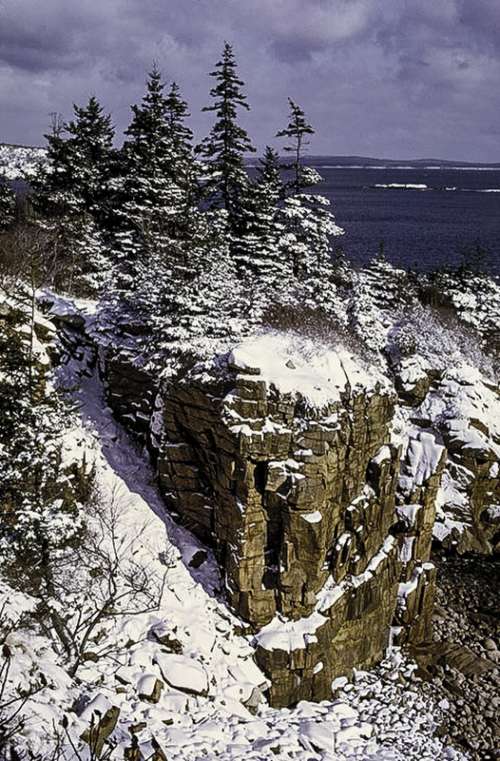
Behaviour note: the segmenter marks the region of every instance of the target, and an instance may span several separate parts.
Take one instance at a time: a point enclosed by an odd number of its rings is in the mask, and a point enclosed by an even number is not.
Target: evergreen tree
[[[185,173],[179,185],[175,177],[176,167],[181,161],[174,145],[182,143],[185,147],[186,133],[182,133],[182,118],[180,101],[174,106],[170,102],[170,110],[163,92],[164,86],[160,72],[155,66],[148,76],[146,92],[140,105],[132,105],[132,121],[125,133],[127,137],[121,153],[121,181],[118,193],[119,200],[117,213],[118,229],[116,234],[119,288],[125,293],[138,294],[140,278],[148,274],[155,262],[167,270],[185,214],[187,184]]]
[[[68,213],[91,213],[97,218],[101,218],[109,200],[109,191],[114,156],[113,145],[114,132],[109,115],[105,115],[96,98],[92,96],[85,107],[74,106],[74,119],[65,125],[59,115],[53,114],[51,132],[45,136],[47,143],[47,163],[41,166],[32,183],[34,194],[33,200],[37,209],[46,216],[63,217]]]
[[[52,246],[47,255],[51,262],[57,262],[57,268],[52,268],[53,286],[66,290],[86,293],[98,291],[106,281],[109,265],[103,233],[108,224],[112,169],[114,160],[114,152],[112,147],[113,133],[110,117],[103,114],[102,109],[95,98],[91,97],[86,107],[75,106],[75,119],[66,126],[58,115],[53,115],[51,132],[45,136],[47,141],[47,163],[41,166],[32,182],[33,192],[31,201],[42,227],[51,234]]]
[[[171,178],[183,190],[183,199],[188,210],[198,199],[200,194],[198,185],[200,168],[193,155],[193,132],[185,123],[190,116],[188,104],[181,96],[179,87],[176,82],[172,82],[166,101],[168,133],[173,149],[173,154],[170,172]]]
[[[278,132],[276,136],[289,138],[290,143],[283,148],[287,152],[293,154],[293,161],[283,167],[293,173],[288,189],[293,193],[286,198],[281,211],[281,217],[285,231],[281,241],[283,255],[291,261],[294,276],[303,282],[304,296],[311,304],[323,304],[328,301],[328,290],[333,278],[333,268],[331,238],[344,232],[337,226],[329,209],[330,201],[321,195],[303,193],[305,188],[318,184],[323,179],[316,171],[303,165],[304,147],[308,144],[307,136],[315,133],[312,126],[307,122],[304,111],[290,99],[290,120],[287,128]]]
[[[74,105],[74,119],[65,126],[69,136],[68,140],[66,161],[70,172],[72,190],[85,212],[91,212],[97,220],[104,218],[109,199],[109,185],[112,174],[114,152],[113,147],[114,129],[111,122],[111,116],[105,114],[95,96],[91,96],[87,104],[82,107]]]
[[[228,213],[231,231],[237,230],[241,198],[247,186],[248,177],[244,167],[244,154],[255,151],[246,130],[237,123],[238,109],[250,110],[243,91],[244,82],[237,77],[235,56],[231,45],[226,41],[221,59],[210,74],[216,81],[216,85],[211,89],[210,94],[214,101],[212,105],[204,107],[203,111],[213,111],[216,115],[216,121],[209,135],[198,148],[198,152],[210,162],[210,174],[206,189],[215,204],[222,203]]]
[[[34,208],[42,217],[54,219],[63,217],[68,213],[75,210],[76,202],[72,192],[72,180],[71,163],[68,156],[68,143],[64,136],[65,128],[61,115],[53,112],[51,122],[51,130],[44,137],[47,143],[46,152],[46,161],[38,165],[37,170],[30,182],[33,192],[31,198],[31,202]]]
[[[8,185],[0,175],[0,232],[6,230],[13,224],[15,218],[16,202],[16,197],[14,192]]]
[[[281,171],[281,165],[279,155],[276,150],[267,145],[265,151],[263,158],[259,160],[259,164],[257,168],[257,175],[261,184],[264,184],[275,190],[279,198],[283,198],[285,188],[282,180]]]
[[[72,477],[62,462],[62,435],[71,420],[71,413],[47,384],[44,369],[27,336],[30,330],[28,317],[23,310],[9,309],[0,320],[0,461],[0,567],[25,591],[50,595],[51,565],[60,550],[75,538],[82,524],[78,495],[72,487]]]
[[[259,160],[256,180],[248,182],[240,202],[239,224],[240,232],[233,242],[234,256],[241,276],[249,281],[246,291],[254,302],[263,302],[263,292],[275,287],[278,281],[284,277],[285,267],[279,248],[280,239],[284,229],[279,219],[279,203],[284,191],[279,168],[279,159],[275,151],[268,146],[264,158]]]
[[[285,164],[283,168],[292,172],[292,178],[287,185],[295,195],[305,188],[315,184],[317,180],[315,176],[308,168],[303,166],[303,157],[306,147],[309,143],[307,139],[308,136],[314,134],[314,130],[310,124],[306,120],[304,111],[289,97],[290,114],[289,122],[286,128],[278,132],[276,137],[286,137],[290,143],[284,146],[284,151],[292,155],[294,159],[290,162]]]

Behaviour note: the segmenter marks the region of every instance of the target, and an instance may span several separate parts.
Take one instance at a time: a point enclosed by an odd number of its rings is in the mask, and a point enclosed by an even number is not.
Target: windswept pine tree
[[[205,107],[202,111],[215,112],[216,120],[209,134],[198,147],[198,151],[209,163],[209,176],[206,186],[206,190],[214,206],[222,204],[227,211],[231,230],[237,230],[242,196],[248,183],[248,176],[244,166],[244,155],[255,150],[246,131],[237,121],[239,109],[249,110],[249,106],[243,93],[244,82],[237,76],[237,67],[232,46],[226,41],[221,59],[210,74],[216,81],[216,85],[211,89],[210,94],[213,99],[213,104]]]
[[[307,136],[314,134],[314,130],[307,120],[304,110],[289,98],[290,112],[289,122],[286,128],[278,132],[276,136],[287,138],[288,142],[283,150],[293,155],[293,161],[284,165],[285,170],[292,172],[292,178],[287,184],[288,195],[284,203],[280,214],[284,230],[281,245],[284,256],[291,261],[293,273],[296,279],[302,281],[303,297],[311,306],[318,305],[328,308],[333,269],[333,259],[331,239],[344,233],[336,224],[333,216],[329,209],[330,201],[321,195],[304,193],[305,189],[321,182],[322,178],[316,170],[303,164],[305,148],[308,144]]]
[[[286,153],[291,155],[292,161],[285,163],[282,167],[292,173],[292,178],[288,183],[289,189],[295,194],[300,193],[303,189],[317,183],[316,173],[311,173],[310,169],[303,166],[303,158],[307,144],[309,146],[308,136],[313,135],[315,131],[306,119],[304,110],[290,98],[288,100],[290,109],[289,122],[285,129],[278,131],[276,137],[282,137],[287,138],[288,142],[283,149]]]

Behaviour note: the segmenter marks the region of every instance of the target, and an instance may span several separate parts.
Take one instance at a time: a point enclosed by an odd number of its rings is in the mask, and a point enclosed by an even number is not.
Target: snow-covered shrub
[[[439,309],[421,305],[416,305],[404,312],[402,317],[394,326],[388,335],[387,350],[393,364],[397,364],[405,358],[416,355],[430,368],[440,372],[459,362],[465,362],[479,369],[494,381],[498,374],[498,365],[493,357],[489,356],[483,349],[476,333],[461,322],[457,316],[449,310]]]
[[[422,301],[453,311],[461,323],[473,329],[479,337],[484,350],[489,354],[500,354],[500,284],[498,280],[474,269],[466,267],[461,267],[454,270],[439,270],[429,276],[421,277],[419,283]]]
[[[366,363],[373,361],[374,354],[351,327],[344,321],[337,319],[320,307],[302,306],[295,304],[281,304],[277,303],[269,307],[263,317],[263,328],[286,333],[294,333],[324,346],[330,347],[341,346]]]

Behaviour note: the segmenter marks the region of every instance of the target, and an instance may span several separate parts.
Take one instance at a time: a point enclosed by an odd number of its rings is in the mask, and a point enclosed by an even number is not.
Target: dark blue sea
[[[330,199],[337,223],[345,230],[345,235],[339,240],[346,254],[354,263],[364,264],[379,252],[382,243],[385,257],[395,265],[429,270],[439,266],[458,265],[479,247],[485,251],[481,267],[492,274],[500,275],[500,169],[429,168],[407,165],[400,167],[354,168],[350,166],[335,166],[323,158],[318,162],[310,161],[325,179],[319,191]],[[387,185],[424,185],[428,189],[394,188]]]

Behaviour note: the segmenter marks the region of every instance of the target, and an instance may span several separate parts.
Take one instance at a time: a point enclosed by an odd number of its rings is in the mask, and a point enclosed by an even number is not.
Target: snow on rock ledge
[[[155,418],[159,481],[168,509],[214,549],[224,573],[228,601],[256,632],[257,661],[271,681],[270,698],[273,705],[288,705],[302,699],[320,699],[330,696],[331,680],[358,667],[368,667],[379,661],[385,651],[396,606],[400,567],[398,544],[389,531],[397,523],[395,497],[399,466],[399,449],[391,444],[390,433],[395,397],[394,389],[377,367],[368,368],[342,347],[323,347],[291,334],[270,333],[257,336],[163,384]]]
[[[357,359],[342,347],[322,347],[312,341],[293,334],[266,333],[242,343],[233,349],[227,357],[227,365],[237,371],[258,375],[266,384],[268,388],[273,387],[282,395],[301,395],[311,407],[321,408],[332,402],[339,401],[343,392],[347,389],[360,388],[366,390],[389,387],[386,377],[374,368],[365,369]]]

